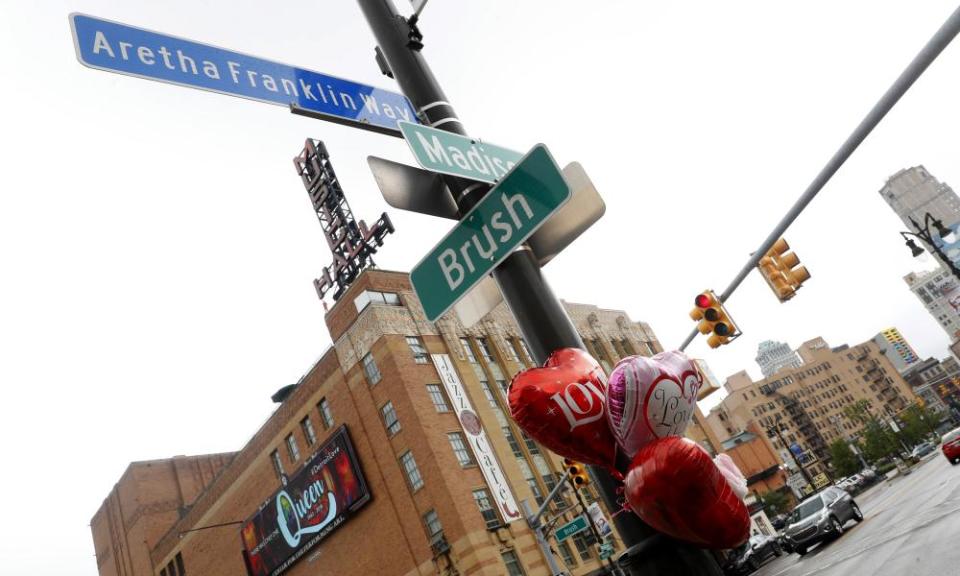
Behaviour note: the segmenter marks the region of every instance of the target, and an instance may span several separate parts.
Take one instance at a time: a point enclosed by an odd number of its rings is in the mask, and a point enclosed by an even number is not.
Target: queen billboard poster
[[[371,498],[346,428],[342,425],[285,485],[266,501],[260,509],[244,525],[241,531],[249,572],[253,576],[275,576],[281,574],[343,523]]]

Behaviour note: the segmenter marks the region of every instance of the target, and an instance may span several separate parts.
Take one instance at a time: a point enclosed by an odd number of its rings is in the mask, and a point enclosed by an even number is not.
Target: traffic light
[[[793,297],[802,284],[811,277],[807,269],[799,265],[800,261],[797,255],[793,252],[789,252],[790,248],[785,239],[780,238],[760,260],[757,265],[762,275],[781,302],[785,302]]]
[[[695,307],[690,314],[691,318],[699,322],[698,327],[699,332],[708,336],[707,343],[712,348],[716,348],[727,343],[740,335],[739,329],[727,313],[719,299],[712,290],[706,290],[695,298]]]
[[[583,464],[566,457],[563,461],[565,469],[574,487],[579,488],[585,487],[591,482],[587,470]]]

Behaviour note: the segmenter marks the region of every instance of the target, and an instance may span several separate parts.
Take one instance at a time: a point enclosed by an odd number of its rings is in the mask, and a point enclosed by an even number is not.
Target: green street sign
[[[397,123],[417,161],[423,168],[435,172],[491,183],[495,183],[507,173],[523,157],[520,153],[453,133],[422,125],[401,121]]]
[[[569,537],[587,528],[588,524],[587,519],[581,515],[570,522],[560,527],[555,532],[555,536],[558,543]]]
[[[571,197],[571,190],[546,147],[539,143],[468,213],[463,217],[453,229],[411,272],[411,282],[429,321],[434,322],[486,276],[515,248],[521,244]]]

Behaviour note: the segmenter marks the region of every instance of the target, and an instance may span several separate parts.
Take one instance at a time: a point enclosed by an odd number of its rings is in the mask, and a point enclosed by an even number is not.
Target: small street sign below
[[[77,55],[81,64],[93,68],[183,86],[311,111],[327,120],[362,128],[373,126],[397,134],[399,120],[416,122],[416,115],[409,101],[400,94],[343,79],[176,37],[158,33],[86,15],[74,13],[69,16]]]
[[[417,124],[401,121],[399,127],[418,163],[426,169],[431,171],[494,184],[501,178],[524,156],[517,152],[446,131]]]
[[[556,529],[555,536],[558,543],[569,537],[583,530],[587,529],[588,525],[587,519],[582,514],[570,522]]]
[[[829,483],[829,478],[823,473],[821,473],[816,476],[813,479],[816,489],[820,489],[826,487]]]
[[[521,244],[571,198],[571,190],[546,147],[539,143],[469,212],[411,272],[411,281],[429,321],[434,322],[497,266],[515,248]]]

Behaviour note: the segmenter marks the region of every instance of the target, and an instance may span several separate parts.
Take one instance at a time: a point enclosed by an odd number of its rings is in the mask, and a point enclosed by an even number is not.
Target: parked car
[[[842,535],[847,520],[862,521],[863,517],[859,507],[849,493],[837,487],[829,487],[798,504],[794,509],[788,521],[788,525],[784,532],[784,536],[798,554],[805,555],[809,548],[819,542]]]
[[[910,455],[912,458],[919,459],[931,453],[936,450],[936,445],[930,442],[925,441],[915,446]]]
[[[777,535],[777,541],[783,551],[790,553],[794,552],[793,546],[791,542],[787,539],[783,531],[780,531]]]
[[[725,567],[725,573],[731,575],[750,574],[756,571],[766,561],[772,558],[781,556],[783,552],[777,538],[763,535],[758,533],[751,536],[747,543],[738,548],[730,558],[728,563]]]
[[[878,476],[877,472],[873,469],[868,467],[861,470],[859,474],[863,478],[867,485],[873,484],[874,482],[878,480]]]
[[[942,437],[941,450],[946,458],[955,466],[960,460],[960,428],[958,428],[948,432]]]
[[[779,514],[770,519],[771,524],[775,530],[782,530],[786,526],[787,514]]]
[[[852,494],[859,490],[859,489],[862,484],[862,477],[856,474],[839,480],[834,484],[838,487]]]

